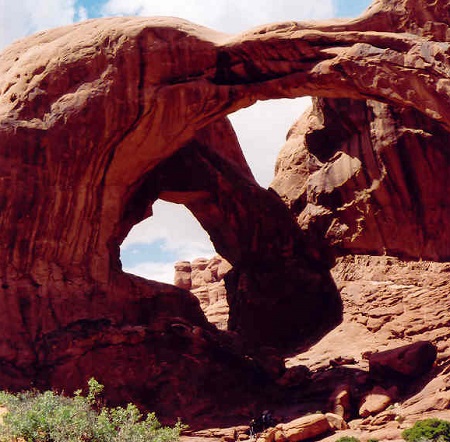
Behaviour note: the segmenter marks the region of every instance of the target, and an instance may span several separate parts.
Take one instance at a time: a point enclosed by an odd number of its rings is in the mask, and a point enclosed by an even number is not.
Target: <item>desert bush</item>
[[[450,422],[438,419],[432,418],[416,422],[412,428],[404,430],[402,433],[402,437],[408,442],[450,442]]]
[[[6,442],[22,438],[27,442],[174,442],[178,440],[183,426],[179,423],[172,427],[162,427],[154,413],[149,413],[144,417],[135,405],[129,403],[126,408],[120,407],[109,408],[101,405],[98,397],[104,387],[92,378],[88,383],[88,395],[83,396],[81,391],[76,391],[73,397],[66,397],[49,390],[42,393],[37,391],[15,394],[0,392],[0,404],[6,407],[9,411],[3,417],[3,425],[0,425],[0,442]]]
[[[340,438],[335,442],[360,442],[360,440],[355,437],[351,436],[344,436]]]

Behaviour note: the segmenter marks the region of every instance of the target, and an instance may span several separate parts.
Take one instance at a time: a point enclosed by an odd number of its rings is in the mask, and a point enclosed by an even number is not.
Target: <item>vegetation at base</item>
[[[450,442],[450,422],[434,418],[430,418],[416,422],[412,428],[404,430],[402,433],[402,437],[408,442]]]
[[[360,442],[360,440],[355,437],[351,436],[345,436],[340,438],[335,442]]]
[[[144,417],[135,405],[129,403],[126,408],[120,407],[110,408],[102,406],[98,398],[104,387],[94,379],[90,379],[88,383],[88,395],[83,396],[81,390],[75,392],[74,397],[65,397],[50,391],[42,392],[27,392],[16,394],[0,392],[0,405],[6,407],[8,412],[2,416],[4,422],[0,426],[0,442],[9,442],[22,438],[27,442],[173,442],[178,441],[181,432],[185,427],[179,422],[173,427],[162,427],[153,412]]]

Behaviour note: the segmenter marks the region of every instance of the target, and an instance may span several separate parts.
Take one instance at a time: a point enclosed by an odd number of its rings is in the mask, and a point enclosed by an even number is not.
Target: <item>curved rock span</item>
[[[445,261],[450,259],[450,234],[447,221],[450,215],[450,201],[447,189],[449,164],[447,149],[450,141],[449,130],[427,114],[409,106],[400,106],[371,99],[335,98],[314,98],[313,107],[303,115],[291,129],[288,140],[279,155],[276,176],[271,186],[283,199],[297,218],[299,225],[326,248],[331,245],[337,253],[386,254],[406,259],[423,259]],[[439,3],[438,9],[432,10],[431,2],[402,2],[411,12],[400,21],[394,24],[407,33],[424,37],[432,45],[437,44],[448,48],[450,37],[448,30],[450,11],[447,2]],[[428,43],[421,46],[421,62],[423,68],[421,76],[425,82],[445,82],[448,77],[448,63],[443,63],[441,74],[434,73],[426,60]],[[387,67],[382,74],[372,75],[361,70],[362,80],[382,87],[391,69]],[[450,103],[447,96],[440,90],[433,96],[448,107]],[[421,95],[424,91],[418,82],[410,96]],[[408,82],[407,78],[416,74],[405,67],[403,85]],[[392,48],[380,48],[381,53],[390,52]],[[411,54],[404,54],[403,62],[410,58]],[[427,102],[433,98],[425,94],[423,98]]]
[[[262,343],[282,347],[308,344],[341,320],[341,303],[327,265],[276,193],[260,188],[251,175],[226,115],[258,100],[311,94],[326,97],[375,98],[400,107],[414,108],[446,132],[450,127],[449,50],[442,37],[448,35],[448,19],[434,25],[433,14],[448,14],[448,0],[437,6],[415,0],[376,2],[364,17],[350,22],[310,23],[283,23],[262,27],[237,36],[228,36],[176,19],[118,18],[90,21],[38,34],[15,43],[0,54],[0,186],[1,296],[0,379],[3,385],[20,388],[32,382],[39,386],[77,387],[92,374],[105,384],[113,400],[137,400],[167,415],[200,415],[215,405],[232,403],[233,391],[248,383],[249,393],[261,374],[225,337],[208,324],[195,298],[186,291],[123,274],[119,258],[119,246],[133,225],[151,215],[152,203],[159,198],[186,205],[209,233],[219,253],[235,267],[226,277],[230,311],[229,328],[239,333],[248,348]],[[224,378],[218,392],[216,377]],[[227,374],[222,376],[222,364],[227,363]]]

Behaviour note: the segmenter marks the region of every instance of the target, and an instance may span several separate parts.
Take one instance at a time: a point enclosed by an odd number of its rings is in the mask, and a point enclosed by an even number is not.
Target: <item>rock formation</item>
[[[105,384],[111,399],[118,401],[133,400],[156,409],[165,416],[201,416],[233,402],[233,392],[248,384],[249,396],[267,375],[254,359],[241,354],[265,344],[287,349],[295,345],[308,346],[341,320],[341,303],[327,264],[276,193],[260,188],[252,177],[226,115],[257,100],[308,95],[336,98],[376,99],[398,107],[413,109],[445,133],[450,129],[448,25],[448,0],[435,4],[413,0],[377,0],[366,15],[350,22],[286,23],[264,26],[237,36],[224,35],[177,19],[117,18],[90,21],[45,32],[18,41],[0,54],[0,219],[1,292],[0,384],[17,389],[30,385],[77,388],[92,374]],[[186,205],[207,230],[218,252],[234,266],[226,277],[230,313],[229,328],[241,336],[245,347],[239,348],[207,322],[195,297],[187,291],[122,273],[118,247],[134,224],[151,215],[152,203],[159,198]]]
[[[446,151],[450,140],[449,133],[426,116],[412,109],[401,109],[371,100],[327,99],[315,99],[313,108],[301,118],[291,130],[289,138],[278,159],[277,175],[272,186],[285,200],[296,215],[300,225],[319,240],[323,238],[340,253],[355,253],[386,254],[413,259],[449,260],[450,255],[450,237],[446,221],[450,214],[450,201],[447,189],[447,177],[450,164]]]
[[[296,381],[288,383],[283,400],[264,404],[281,424],[276,429],[296,426],[298,419],[307,425],[299,430],[308,434],[320,410],[330,420],[330,413],[343,419],[342,425],[334,427],[333,434],[319,434],[313,441],[334,442],[342,436],[354,436],[361,440],[401,441],[400,433],[418,420],[433,417],[450,420],[450,322],[448,318],[450,299],[449,263],[403,261],[392,257],[377,257],[361,255],[339,258],[332,272],[344,301],[344,321],[306,352],[295,354],[287,359],[288,370],[281,380],[291,373],[299,372]],[[203,442],[220,440],[230,429],[220,431],[216,428],[214,437],[205,430]],[[270,431],[258,440],[268,442],[274,434]],[[235,427],[238,434],[248,431],[248,427]],[[196,441],[184,437],[183,442]],[[431,367],[437,350],[437,359]]]
[[[276,175],[271,187],[278,192],[297,217],[299,224],[325,248],[332,245],[337,253],[387,254],[410,259],[427,259],[443,261],[450,259],[450,233],[447,227],[450,214],[450,199],[447,189],[447,177],[450,164],[446,149],[450,141],[448,129],[427,114],[411,107],[351,98],[316,98],[312,108],[292,127],[288,139],[277,160]],[[449,5],[445,2],[438,2],[443,8],[432,9],[430,2],[396,2],[398,14],[405,14],[401,20],[393,19],[396,27],[411,34],[419,35],[427,40],[421,47],[423,72],[421,76],[426,83],[433,82],[434,74],[426,59],[428,44],[447,45],[449,40]],[[384,74],[368,78],[365,69],[361,81],[383,88],[386,76],[390,74],[390,68],[386,68]],[[448,77],[448,67],[441,64],[442,72],[434,78],[439,82]],[[439,90],[435,96],[449,107],[448,97]],[[412,97],[424,91],[418,83],[408,94]],[[383,53],[392,51],[386,48],[380,49]],[[403,76],[408,77],[410,72],[406,69]],[[375,24],[377,12],[371,17]],[[380,4],[374,4],[371,9],[376,9]],[[405,54],[405,61],[411,56]],[[432,96],[423,99],[428,102]]]
[[[228,317],[229,309],[224,277],[232,268],[230,264],[221,257],[217,255],[211,259],[199,258],[195,260],[191,263],[187,261],[182,261],[175,264],[175,269],[174,282],[175,286],[189,290],[199,299],[201,307],[210,323],[222,330],[227,330],[228,326]]]

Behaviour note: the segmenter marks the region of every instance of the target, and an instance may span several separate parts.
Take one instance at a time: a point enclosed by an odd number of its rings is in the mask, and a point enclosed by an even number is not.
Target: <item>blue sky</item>
[[[357,0],[353,1],[345,0],[334,0],[335,14],[336,17],[356,17],[362,13],[372,2],[369,0]]]
[[[90,18],[94,18],[102,16],[102,8],[105,4],[107,0],[77,0],[76,3],[76,7],[83,7],[86,9],[88,17]]]
[[[37,31],[86,19],[114,15],[165,15],[182,17],[205,26],[229,33],[241,32],[255,26],[274,21],[324,19],[335,17],[357,17],[371,4],[370,0],[216,0],[212,3],[208,0],[24,0],[18,1],[0,0],[0,50],[12,41]],[[192,215],[184,207],[158,201],[153,208],[154,216],[133,228],[121,247],[121,258],[124,269],[138,275],[166,282],[173,282],[173,263],[178,260],[192,260],[199,256],[210,257],[216,253],[206,234]],[[286,134],[292,124],[303,112],[310,103],[308,97],[294,100],[281,100],[259,103],[230,116],[245,155],[259,183],[266,188],[270,184],[277,154],[284,143]]]
[[[334,0],[334,16],[339,17],[354,17],[360,14],[366,8],[370,5],[371,1],[369,0]],[[102,16],[102,9],[107,2],[107,0],[77,0],[76,6],[82,6],[86,8],[88,12],[88,16],[91,18]],[[152,3],[165,3],[159,0]],[[145,2],[151,4],[152,1]],[[185,2],[189,4],[188,0]]]
[[[162,14],[173,15],[176,10],[177,2],[156,0],[139,0],[135,1],[131,0],[124,1],[104,0],[77,0],[75,6],[77,9],[81,7],[85,9],[89,18],[99,17],[110,12],[120,14],[126,13],[144,15],[158,15]],[[355,17],[361,14],[370,4],[371,0],[331,0],[332,13],[328,16],[341,17]],[[186,0],[180,9],[179,16],[189,17],[186,11],[190,9],[192,4],[200,4],[206,15],[212,11],[207,1],[197,0],[193,1]],[[298,9],[299,2],[304,9],[305,4],[313,3],[300,0],[297,3],[293,2],[280,2],[286,4],[292,10]],[[251,1],[246,0],[249,3],[255,3]],[[282,5],[283,11],[286,7]]]

